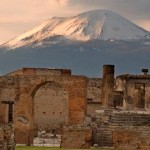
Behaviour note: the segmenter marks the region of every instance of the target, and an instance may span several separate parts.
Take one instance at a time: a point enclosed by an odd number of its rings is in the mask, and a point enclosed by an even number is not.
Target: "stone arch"
[[[57,85],[62,87],[61,84],[58,83],[53,81],[44,81],[46,82],[41,82],[41,83],[36,85],[32,90],[31,94],[32,98],[36,95],[35,94],[39,88],[43,86],[48,83],[53,83],[57,84]]]
[[[63,85],[59,83],[52,81],[45,81],[35,86],[31,93],[33,105],[33,115],[34,117],[33,122],[36,129],[37,130],[43,130],[48,129],[58,128],[62,125],[64,125],[68,123],[68,116],[69,112],[68,105],[68,94],[65,89]]]

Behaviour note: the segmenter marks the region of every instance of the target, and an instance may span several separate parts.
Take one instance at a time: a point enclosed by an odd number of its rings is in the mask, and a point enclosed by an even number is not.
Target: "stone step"
[[[113,114],[110,116],[115,117],[121,117],[126,118],[130,117],[139,118],[143,117],[144,118],[150,118],[150,115],[145,114],[141,115],[137,114],[138,115],[133,115],[123,114],[125,115],[119,114]]]
[[[124,116],[126,115],[122,116],[123,115],[117,116],[119,115],[115,116],[117,115],[113,115],[110,117],[118,118],[122,117],[123,118],[145,118],[149,119],[150,117],[150,116]]]
[[[112,114],[110,120],[109,120],[111,124],[125,125],[127,124],[131,125],[135,125],[139,126],[142,125],[146,125],[150,126],[150,114],[122,114],[116,113],[118,114]]]
[[[118,120],[112,119],[110,119],[109,122],[113,123],[114,122],[118,122],[119,123],[120,122],[125,123],[126,122],[130,122],[141,123],[145,123],[150,124],[150,122],[146,120],[136,120],[132,119],[124,120],[120,120],[116,119]]]

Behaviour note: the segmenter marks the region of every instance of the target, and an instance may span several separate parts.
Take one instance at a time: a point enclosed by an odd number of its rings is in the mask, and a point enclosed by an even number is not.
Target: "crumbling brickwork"
[[[2,126],[0,124],[0,149],[4,148],[3,147],[3,140],[4,142],[3,131]]]
[[[113,137],[114,149],[117,150],[130,150],[128,149],[135,150],[149,150],[150,148],[150,135],[149,130],[150,128],[147,128],[143,129],[145,128],[138,129],[138,127],[135,131],[135,129],[122,130],[124,129],[120,130],[119,129],[114,131],[113,132]]]
[[[68,95],[67,93],[61,85],[51,82],[49,83],[47,83],[39,88],[36,93],[34,97],[34,101],[35,105],[34,104],[34,109],[36,113],[34,115],[35,125],[38,130],[46,130],[43,128],[59,128],[59,126],[63,126],[68,124],[68,118],[69,114],[68,110],[68,103],[69,103],[68,99]],[[59,104],[59,108],[58,106]],[[42,106],[44,107],[41,107]]]
[[[127,110],[145,110],[150,111],[150,75],[120,75],[122,76],[118,76],[116,80],[116,86],[115,90],[118,91],[123,92],[124,104],[122,109]]]
[[[13,100],[15,101],[14,110],[14,124],[16,143],[22,143],[29,144],[33,142],[33,138],[36,122],[42,128],[46,127],[48,123],[47,119],[44,119],[45,115],[48,114],[50,115],[49,126],[51,123],[51,121],[56,119],[56,124],[62,123],[70,125],[75,124],[81,124],[85,120],[87,105],[86,103],[87,93],[86,89],[87,85],[87,78],[83,76],[71,76],[70,74],[66,74],[66,72],[61,70],[60,72],[65,72],[65,74],[59,75],[58,74],[54,75],[38,75],[32,74],[30,68],[29,75],[26,71],[26,75],[20,75],[13,73],[13,76],[7,75],[9,76],[4,76],[0,77],[0,95],[1,99],[6,101]],[[2,115],[7,116],[6,108],[2,108]],[[45,91],[48,96],[45,96],[40,94]],[[45,103],[39,101],[48,101],[50,102]],[[65,116],[64,120],[61,116]],[[42,125],[40,122],[42,119]],[[5,120],[8,118],[6,117]],[[54,72],[55,74],[55,69]]]
[[[69,148],[74,149],[72,148],[77,149],[83,149],[90,148],[92,144],[92,130],[89,128],[75,127],[72,127],[68,128],[64,128],[62,134],[61,148],[67,148],[67,149]]]
[[[87,114],[90,114],[95,112],[95,110],[99,109],[102,105],[101,95],[102,87],[102,79],[98,78],[90,78],[88,79],[87,90]]]
[[[9,124],[0,124],[0,150],[14,150],[15,149],[15,145],[13,135],[13,126],[12,126]]]
[[[8,73],[7,76],[13,76],[20,75],[24,76],[31,75],[71,75],[71,70],[67,69],[55,69],[41,68],[24,68],[20,69],[16,71]]]
[[[71,75],[71,70],[61,69],[26,68],[24,68],[0,77],[0,97],[1,101],[14,101],[14,123],[15,139],[16,143],[29,145],[33,143],[33,137],[40,131],[50,131],[59,129],[59,132],[64,126],[62,137],[62,147],[67,148],[89,148],[93,144],[98,144],[98,146],[111,146],[116,148],[116,150],[130,149],[134,150],[136,148],[140,150],[146,150],[150,148],[149,131],[148,133],[150,122],[149,118],[150,112],[150,75],[146,74],[142,75],[123,75],[119,76],[114,79],[114,65],[104,65],[103,70],[103,79],[94,78],[90,79],[84,76],[77,76]],[[9,106],[0,104],[0,122],[8,123]],[[91,142],[92,136],[92,130],[94,131],[93,138],[94,141]],[[133,138],[135,139],[132,142],[128,142]],[[143,139],[148,141],[144,143]]]

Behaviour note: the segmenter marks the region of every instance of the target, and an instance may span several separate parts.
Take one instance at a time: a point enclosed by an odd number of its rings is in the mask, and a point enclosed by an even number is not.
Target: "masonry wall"
[[[82,124],[85,119],[87,106],[87,100],[86,102],[87,92],[87,78],[83,76],[70,76],[66,75],[60,76],[45,76],[47,75],[41,76],[27,76],[6,76],[0,77],[0,99],[8,101],[9,100],[14,100],[15,103],[14,108],[14,122],[15,138],[17,143],[22,143],[29,144],[33,142],[33,137],[35,130],[35,121],[43,120],[43,113],[53,113],[49,116],[52,117],[49,121],[52,119],[56,118],[57,122],[61,117],[61,115],[69,114],[62,121],[69,125],[76,124]],[[44,101],[50,101],[46,103],[51,106],[49,111],[47,105],[44,112],[43,108],[35,109],[35,107],[40,107],[41,103],[40,100],[42,101],[44,98]],[[42,92],[45,91],[49,96],[43,97]],[[7,113],[7,108],[3,108],[3,113]],[[45,127],[45,123],[47,124],[49,123],[45,121],[44,125],[41,128]],[[5,118],[6,119],[8,115],[4,114]],[[51,99],[55,99],[56,98],[55,102]],[[53,110],[55,106],[55,112]],[[39,112],[36,113],[37,109]],[[58,109],[59,107],[60,105],[60,109]],[[62,112],[63,114],[59,114]],[[61,98],[63,99],[58,99]],[[0,106],[1,108],[1,103]]]
[[[140,75],[142,76],[121,76],[116,79],[116,91],[123,91],[124,93],[124,110],[135,110],[139,109],[144,110],[144,109],[149,111],[150,109],[150,75],[144,76]]]
[[[46,83],[46,84],[40,87],[37,91],[34,97],[34,117],[35,125],[37,129],[42,131],[46,129],[46,128],[50,128],[53,129],[58,128],[61,126],[67,125],[68,123],[68,118],[69,114],[68,109],[69,111],[68,105],[69,101],[68,100],[68,95],[64,88],[58,84],[54,83]]]
[[[87,114],[91,114],[94,113],[98,108],[99,110],[102,104],[101,96],[102,86],[102,79],[98,78],[88,78],[87,91]]]
[[[150,148],[150,143],[149,128],[147,128],[147,132],[148,130],[147,134],[145,129],[144,131],[144,126],[142,130],[142,128],[140,129],[130,129],[126,130],[124,129],[120,129],[113,131],[113,137],[114,149],[117,150],[131,150],[129,149],[134,150],[149,150]]]
[[[15,149],[15,145],[14,140],[12,134],[13,136],[13,131],[11,126],[8,124],[2,124],[4,125],[0,125],[0,149],[3,150],[7,150],[11,149],[14,150]]]
[[[2,148],[3,140],[3,130],[1,124],[0,125],[0,148]]]
[[[83,149],[90,148],[92,144],[92,130],[89,128],[81,128],[71,127],[73,128],[69,127],[71,128],[64,128],[62,134],[61,148],[67,148],[67,149],[69,148],[74,149],[72,148],[77,149]]]
[[[71,75],[71,70],[67,69],[55,69],[41,68],[24,68],[8,73],[7,76],[11,76],[22,75],[26,75],[24,76],[29,75]]]

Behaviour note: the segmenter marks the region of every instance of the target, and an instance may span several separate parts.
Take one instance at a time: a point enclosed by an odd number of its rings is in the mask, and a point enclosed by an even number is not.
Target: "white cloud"
[[[77,13],[78,10],[76,9],[71,9],[71,8],[67,6],[68,2],[68,0],[1,0],[0,5],[0,40],[3,41],[3,42],[8,40],[13,37],[17,36],[17,35],[22,33],[28,29],[32,28],[37,24],[41,23],[44,20],[46,20],[54,16],[70,16],[76,13]],[[6,27],[3,26],[5,23]],[[23,27],[18,27],[21,25]]]
[[[63,6],[67,6],[69,1],[70,0],[58,0],[58,3]]]
[[[44,20],[46,20],[54,16],[71,16],[87,10],[94,9],[98,8],[113,9],[117,11],[126,17],[126,18],[131,17],[130,19],[133,20],[132,18],[133,14],[136,20],[137,19],[139,23],[147,29],[150,25],[146,25],[149,23],[144,17],[144,22],[142,22],[142,14],[139,20],[135,16],[139,17],[139,13],[144,14],[139,11],[138,13],[134,13],[132,7],[130,6],[134,6],[134,5],[133,1],[135,2],[136,1],[141,4],[140,1],[142,0],[5,0],[1,0],[0,5],[0,41],[6,41],[13,37],[14,37],[33,27],[37,24],[41,23]],[[146,3],[142,5],[140,5],[137,8],[144,11],[143,7],[146,7],[145,11],[146,11],[150,10],[147,4],[150,4],[150,0],[143,0],[141,1]],[[121,11],[123,10],[121,6],[122,5],[126,6],[125,12]],[[150,13],[148,12],[147,12],[148,16]],[[137,5],[139,4],[135,3],[137,7]],[[129,9],[126,11],[127,7]],[[125,3],[121,3],[121,1],[123,2]],[[114,3],[117,2],[118,1],[118,3]]]

